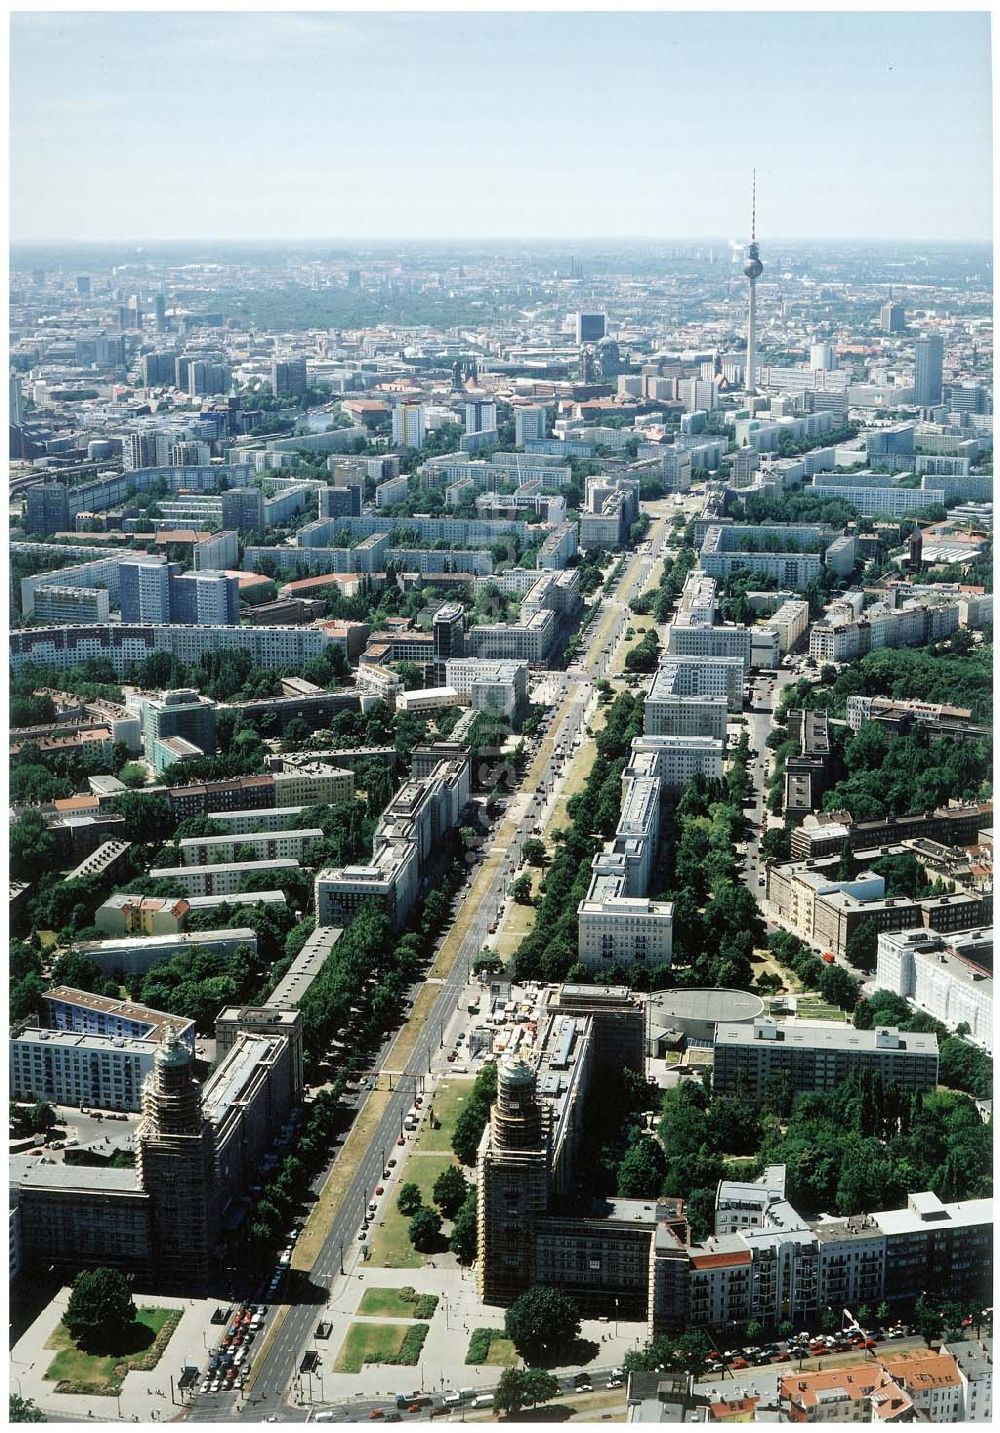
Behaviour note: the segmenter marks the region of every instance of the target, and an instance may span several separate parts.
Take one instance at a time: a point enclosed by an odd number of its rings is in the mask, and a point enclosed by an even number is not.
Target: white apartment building
[[[377,485],[375,491],[375,502],[376,508],[390,507],[405,500],[408,492],[408,476],[403,474],[392,477]]]
[[[227,896],[237,893],[244,877],[255,872],[265,872],[274,876],[276,886],[283,875],[299,868],[298,861],[292,858],[276,858],[274,859],[223,863],[205,866],[189,865],[155,868],[149,873],[154,879],[175,881],[183,887],[185,896]]]
[[[315,762],[273,773],[276,805],[305,807],[313,805],[332,804],[352,799],[355,791],[355,780],[353,771]]]
[[[657,777],[662,783],[664,795],[676,795],[682,792],[698,773],[709,779],[721,779],[723,772],[724,741],[707,736],[644,735],[633,739],[630,767],[638,773]]]
[[[514,408],[515,432],[515,443],[517,447],[523,447],[526,441],[542,440],[546,437],[547,411],[543,405],[531,405]]]
[[[68,624],[109,621],[109,595],[106,589],[53,585],[39,586],[35,593],[33,614],[36,620]]]
[[[458,693],[452,686],[443,686],[401,691],[396,694],[395,702],[397,711],[417,713],[438,711],[462,705],[461,699]]]
[[[385,843],[377,852],[369,865],[358,864],[320,871],[315,880],[315,900],[317,927],[346,926],[365,902],[376,901],[398,928],[402,926],[416,898],[419,882],[419,863],[415,841],[404,839]]]
[[[839,614],[828,613],[826,618],[814,624],[810,636],[810,656],[819,661],[846,661],[885,647],[923,646],[951,635],[959,626],[960,611],[958,603],[927,604],[911,602],[894,609],[879,603],[868,609],[861,618],[852,621]]]
[[[666,655],[670,657],[738,657],[742,659],[745,671],[749,670],[751,659],[751,629],[745,626],[727,625],[698,626],[675,623],[669,627]]]
[[[520,661],[537,664],[545,663],[557,637],[557,616],[552,610],[535,610],[525,622],[489,624],[472,627],[466,634],[466,644],[474,656],[487,659]]]
[[[252,850],[254,861],[285,859],[300,864],[307,864],[315,849],[323,841],[323,831],[317,827],[295,830],[282,830],[261,831],[257,829],[237,835],[231,834],[203,837],[182,838],[177,844],[184,866],[215,866],[236,861],[238,849],[246,847]]]
[[[884,515],[898,517],[936,504],[945,505],[946,494],[943,488],[904,488],[896,485],[870,486],[852,483],[850,475],[845,475],[842,485],[832,481],[833,474],[820,484],[815,476],[811,486],[821,490],[820,496],[840,499],[854,506],[862,516]]]
[[[159,651],[169,652],[188,662],[196,662],[204,652],[248,651],[256,665],[270,670],[301,666],[309,657],[321,655],[332,639],[321,629],[305,627],[252,626],[200,626],[150,625],[144,623],[92,624],[76,627],[27,628],[10,634],[10,662],[15,673],[30,662],[63,670],[93,657],[108,659],[119,676],[124,676],[131,665]]]
[[[768,625],[777,631],[779,650],[782,655],[787,654],[806,632],[809,622],[809,609],[808,602],[796,599],[784,602],[769,619]]]
[[[142,1083],[152,1068],[159,1041],[130,1037],[87,1034],[72,1031],[27,1027],[13,1033],[9,1043],[11,1099],[132,1112],[140,1111]]]
[[[426,433],[426,417],[424,409],[420,404],[404,404],[394,406],[392,413],[392,442],[396,446],[418,449],[423,447]]]
[[[513,723],[527,703],[528,664],[524,661],[491,661],[473,658],[451,658],[445,664],[446,684],[457,692],[460,698],[468,700],[474,710],[494,709],[500,712]]]
[[[675,623],[686,625],[710,626],[714,624],[716,613],[717,583],[715,579],[694,568],[687,576],[678,602]]]
[[[607,966],[611,964],[646,966],[670,965],[672,953],[673,903],[652,901],[647,896],[631,897],[618,894],[621,882],[618,876],[595,874],[587,895],[578,905],[578,952],[580,961],[593,966]]]
[[[875,984],[878,988],[893,991],[954,1030],[963,1024],[968,1025],[970,1038],[989,1052],[993,1048],[992,930],[971,931],[944,936],[923,927],[901,931],[881,933],[878,938]]]

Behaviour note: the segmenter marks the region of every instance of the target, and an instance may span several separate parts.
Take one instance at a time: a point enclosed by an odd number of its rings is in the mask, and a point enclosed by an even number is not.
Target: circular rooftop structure
[[[521,1057],[516,1055],[505,1057],[500,1063],[498,1071],[498,1078],[506,1085],[511,1087],[518,1086],[525,1087],[533,1085],[536,1079],[535,1069]]]
[[[718,988],[679,988],[655,992],[650,995],[648,1034],[649,1054],[656,1055],[676,1044],[678,1034],[690,1039],[712,1041],[716,1022],[751,1023],[764,1013],[764,1001],[749,991]]]

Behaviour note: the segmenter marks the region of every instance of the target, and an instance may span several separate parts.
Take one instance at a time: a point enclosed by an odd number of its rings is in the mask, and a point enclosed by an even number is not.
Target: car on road
[[[369,1420],[374,1420],[383,1419],[385,1415],[383,1409],[378,1407],[370,1410],[368,1416]]]

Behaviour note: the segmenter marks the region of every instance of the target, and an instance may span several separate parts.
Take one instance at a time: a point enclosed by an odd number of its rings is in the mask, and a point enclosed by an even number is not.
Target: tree
[[[31,1399],[26,1399],[11,1392],[9,1396],[9,1422],[47,1422],[46,1416]]]
[[[111,804],[112,812],[125,818],[122,832],[124,840],[149,845],[158,845],[168,838],[176,823],[170,802],[158,796],[136,792],[128,792],[115,798]]]
[[[512,883],[510,894],[516,903],[527,905],[532,905],[532,890],[531,879],[525,872]]]
[[[520,1355],[527,1361],[543,1363],[557,1354],[567,1352],[580,1333],[580,1316],[575,1302],[563,1291],[544,1285],[535,1285],[521,1294],[507,1310],[505,1316],[505,1330]]]
[[[914,1311],[913,1323],[919,1334],[923,1337],[928,1348],[930,1348],[934,1340],[940,1337],[942,1330],[943,1320],[940,1312],[923,1294],[917,1299]]]
[[[442,1223],[441,1216],[434,1210],[422,1205],[417,1210],[410,1221],[408,1229],[408,1236],[413,1247],[420,1252],[433,1252],[439,1244]]]
[[[412,1216],[422,1205],[422,1196],[419,1186],[413,1182],[406,1182],[400,1188],[397,1198],[397,1209],[405,1216]]]
[[[455,1255],[461,1265],[470,1266],[476,1258],[478,1248],[477,1233],[477,1215],[475,1194],[471,1189],[466,1199],[455,1215],[448,1247]]]
[[[536,838],[529,838],[522,844],[522,857],[529,865],[540,867],[544,864],[546,857],[546,849],[543,842]]]
[[[501,1374],[494,1396],[494,1407],[496,1411],[515,1418],[525,1405],[524,1370],[514,1367],[507,1367]]]
[[[617,1184],[618,1197],[626,1198],[653,1199],[661,1193],[666,1169],[666,1160],[663,1149],[656,1139],[648,1136],[639,1136],[628,1148],[619,1166]]]
[[[529,1367],[523,1370],[525,1400],[529,1407],[533,1407],[537,1404],[548,1400],[555,1396],[559,1390],[559,1384],[557,1379],[545,1369]]]
[[[433,1199],[446,1218],[453,1218],[464,1203],[469,1190],[468,1183],[459,1167],[452,1165],[441,1172],[433,1186]]]
[[[877,926],[872,918],[864,918],[848,936],[845,948],[845,955],[848,962],[858,968],[867,971],[873,970],[876,962],[877,948]]]
[[[115,1352],[136,1318],[136,1310],[127,1280],[120,1271],[103,1267],[79,1273],[74,1281],[63,1322],[75,1343],[84,1350],[96,1352]]]
[[[47,827],[44,817],[37,810],[27,809],[21,813],[17,822],[10,830],[10,866],[12,875],[21,880],[34,881],[42,874],[52,870],[56,864],[56,839]]]

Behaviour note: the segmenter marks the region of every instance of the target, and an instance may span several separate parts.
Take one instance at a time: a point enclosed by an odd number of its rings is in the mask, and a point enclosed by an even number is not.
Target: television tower
[[[752,229],[747,261],[744,266],[744,272],[749,282],[749,297],[745,385],[748,397],[752,398],[756,392],[756,283],[763,271],[763,265],[759,258],[759,247],[756,241],[755,230],[755,169],[752,181]]]

